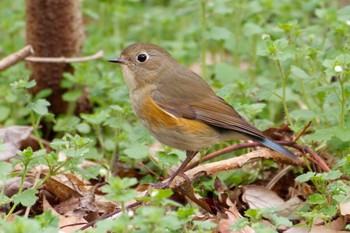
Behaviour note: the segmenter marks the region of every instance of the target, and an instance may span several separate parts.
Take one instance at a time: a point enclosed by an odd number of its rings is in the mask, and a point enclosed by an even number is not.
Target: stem
[[[201,25],[202,23],[201,37],[202,41],[201,42],[201,62],[202,76],[205,80],[206,78],[206,62],[207,44],[205,34],[207,26],[206,17],[206,8],[207,0],[202,0],[201,3]]]
[[[45,148],[42,142],[38,129],[39,123],[40,125],[41,115],[36,121],[35,116],[35,114],[33,110],[30,110],[30,115],[31,123],[33,128],[33,132],[35,136],[37,139],[39,145],[41,149],[45,149]],[[30,100],[30,95],[28,93],[24,96],[26,96],[27,103],[30,103],[31,99]]]
[[[20,194],[22,192],[23,188],[24,181],[27,173],[28,168],[28,164],[25,164],[24,167],[23,173],[22,171],[21,181],[17,195],[18,194]],[[8,213],[5,218],[5,221],[7,221],[8,217],[13,213],[16,208],[18,204],[19,203],[14,203],[12,207]]]
[[[103,138],[101,130],[99,126],[100,125],[94,125],[94,127],[96,134],[97,139],[101,147],[102,153],[105,154],[105,147]]]
[[[341,109],[340,122],[340,126],[343,127],[344,127],[345,123],[345,109],[346,95],[344,85],[344,80],[345,78],[343,73],[340,78],[340,82],[338,83],[340,83],[341,93]]]
[[[53,176],[54,175],[63,167],[72,159],[72,157],[68,157],[67,160],[62,163],[55,168],[52,172]]]
[[[288,124],[291,125],[292,125],[292,122],[290,118],[288,109],[286,101],[286,79],[287,79],[283,71],[280,61],[277,58],[276,63],[277,65],[281,75],[282,87],[282,99],[284,111],[287,119]]]
[[[307,94],[306,94],[304,82],[301,80],[299,80],[299,82],[301,89],[302,95],[305,103],[309,110],[310,109],[311,111],[311,106],[308,100]]]

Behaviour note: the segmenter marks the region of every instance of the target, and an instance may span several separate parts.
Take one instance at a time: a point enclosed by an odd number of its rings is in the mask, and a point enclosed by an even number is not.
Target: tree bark
[[[34,55],[38,57],[70,57],[79,55],[82,48],[84,37],[84,30],[81,9],[81,0],[26,0],[26,23],[27,43],[33,46],[35,53]],[[70,64],[64,63],[52,63],[30,62],[26,65],[32,72],[31,79],[35,79],[37,84],[31,91],[33,95],[44,89],[49,88],[54,92],[47,98],[51,105],[50,109],[54,114],[65,113],[67,108],[68,103],[62,100],[62,96],[66,90],[60,86],[62,76],[64,72],[73,72],[73,68]],[[83,97],[80,101],[82,102],[84,106],[88,106],[87,99]],[[76,106],[82,107],[79,103]],[[78,112],[82,112],[81,108]]]

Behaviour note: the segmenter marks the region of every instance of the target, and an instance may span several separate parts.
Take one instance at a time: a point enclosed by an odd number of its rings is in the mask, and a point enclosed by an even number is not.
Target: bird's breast
[[[131,94],[133,109],[135,113],[143,124],[157,140],[167,145],[178,149],[187,150],[200,150],[201,148],[209,146],[219,140],[219,133],[212,127],[202,122],[175,116],[161,108],[152,98],[150,94],[146,94],[141,91],[137,95]]]

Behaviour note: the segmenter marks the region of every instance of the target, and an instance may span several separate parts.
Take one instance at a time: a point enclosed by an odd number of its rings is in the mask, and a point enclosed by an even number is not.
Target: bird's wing
[[[158,105],[166,111],[176,116],[200,121],[223,130],[233,130],[252,137],[264,138],[263,134],[242,117],[224,100],[216,95],[209,85],[200,77],[192,72],[192,73],[180,75],[171,79],[167,79],[165,83],[160,82],[157,90],[153,92],[152,98]]]

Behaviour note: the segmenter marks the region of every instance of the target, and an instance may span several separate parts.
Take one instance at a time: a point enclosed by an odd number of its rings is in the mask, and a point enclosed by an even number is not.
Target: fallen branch
[[[184,174],[187,178],[185,179],[181,176],[177,176],[171,184],[170,183],[170,188],[175,188],[180,186],[188,180],[193,181],[199,177],[209,175],[213,175],[222,172],[236,169],[241,167],[249,163],[251,163],[261,159],[272,159],[287,163],[290,161],[280,154],[276,152],[269,150],[265,148],[261,148],[263,149],[253,151],[249,153],[236,157],[228,159],[201,165],[194,168],[185,172]],[[166,182],[166,180],[162,182]]]
[[[27,57],[25,60],[25,61],[29,62],[33,62],[52,63],[68,63],[83,62],[93,60],[95,60],[103,57],[103,51],[99,51],[93,55],[89,56],[72,58],[60,57]]]
[[[248,143],[236,144],[214,152],[205,156],[201,159],[197,161],[191,163],[186,167],[185,171],[186,171],[195,167],[202,163],[217,157],[224,154],[240,149],[254,147],[261,146],[261,144],[257,142],[250,142]],[[308,157],[306,158],[313,162],[317,163],[320,167],[321,167],[323,171],[328,172],[330,171],[330,169],[320,156],[319,156],[310,148],[306,146],[302,146],[295,143],[296,142],[284,141],[278,141],[279,144],[297,149],[303,153],[307,153],[311,155],[313,159],[313,160]],[[285,163],[293,164],[291,160],[287,160]]]
[[[0,71],[2,71],[10,67],[29,56],[35,53],[31,45],[28,45],[26,46],[20,50],[8,56],[1,60],[0,61]]]

